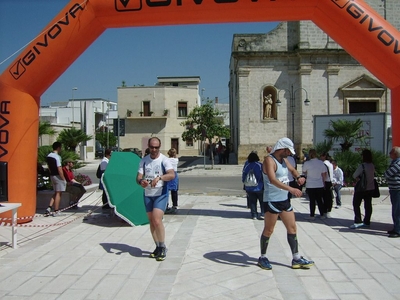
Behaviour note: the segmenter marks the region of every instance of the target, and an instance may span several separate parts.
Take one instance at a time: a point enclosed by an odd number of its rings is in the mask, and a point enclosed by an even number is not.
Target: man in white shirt
[[[66,190],[66,182],[62,168],[61,158],[60,154],[62,146],[61,142],[54,142],[52,146],[53,151],[46,157],[48,168],[50,173],[50,177],[53,187],[54,193],[50,201],[50,203],[44,215],[45,216],[60,216],[59,208],[61,199],[62,192]],[[54,204],[54,212],[55,213],[51,214],[51,209]]]
[[[161,143],[160,139],[156,137],[151,137],[148,142],[148,147],[150,150],[150,154],[141,159],[137,175],[137,181],[144,189],[144,199],[146,211],[150,222],[150,227],[153,238],[157,248],[150,254],[150,258],[154,258],[158,261],[165,261],[167,249],[165,245],[165,228],[162,221],[164,213],[167,207],[168,201],[168,185],[165,183],[175,178],[175,173],[170,160],[160,152]]]

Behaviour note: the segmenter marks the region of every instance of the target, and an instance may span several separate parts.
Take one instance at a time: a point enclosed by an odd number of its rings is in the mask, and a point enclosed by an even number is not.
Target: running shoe
[[[59,211],[56,211],[52,213],[52,217],[58,217],[65,216],[65,214]]]
[[[151,258],[156,258],[158,255],[161,249],[162,248],[157,246],[153,252],[148,256]]]
[[[314,261],[308,260],[303,257],[299,257],[301,258],[297,260],[293,259],[292,262],[292,268],[295,269],[308,269],[312,266],[314,265]]]
[[[176,208],[172,207],[168,207],[165,211],[165,214],[174,214],[176,212]]]
[[[159,261],[164,261],[166,257],[167,249],[166,247],[160,247],[160,251],[156,257],[156,260]]]
[[[355,223],[348,228],[352,229],[356,229],[359,228],[364,227],[364,223]]]
[[[51,215],[51,209],[49,208],[47,208],[44,214],[44,217],[47,217]]]
[[[267,270],[271,270],[272,268],[272,266],[269,261],[267,257],[259,257],[257,265],[261,268]]]

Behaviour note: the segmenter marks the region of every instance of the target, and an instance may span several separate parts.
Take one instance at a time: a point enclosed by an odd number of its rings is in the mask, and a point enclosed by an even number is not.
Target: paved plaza
[[[345,191],[342,208],[333,210],[331,219],[306,221],[309,210],[307,198],[296,198],[292,200],[296,215],[301,256],[315,261],[315,266],[308,270],[291,270],[291,254],[283,224],[278,221],[267,252],[273,267],[270,271],[260,269],[256,264],[259,256],[259,240],[263,227],[263,220],[251,220],[243,190],[237,197],[180,194],[177,214],[165,215],[166,241],[169,250],[165,261],[159,262],[148,257],[154,246],[148,226],[131,227],[115,216],[103,214],[101,208],[101,191],[95,190],[85,195],[78,210],[66,210],[63,217],[43,217],[38,215],[33,221],[18,228],[18,249],[12,249],[10,245],[11,227],[0,227],[0,296],[1,300],[22,299],[130,299],[223,299],[400,299],[400,239],[390,239],[385,232],[391,228],[391,207],[387,193],[383,192],[381,197],[374,200],[371,228],[354,230],[347,228],[353,223],[352,198],[350,191]],[[219,176],[239,175],[242,166],[228,166],[220,166]],[[194,176],[208,171],[192,168],[179,176]]]

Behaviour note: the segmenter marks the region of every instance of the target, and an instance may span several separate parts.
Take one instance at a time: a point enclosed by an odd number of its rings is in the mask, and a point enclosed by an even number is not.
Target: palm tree
[[[366,139],[358,134],[364,122],[360,119],[354,121],[350,121],[341,119],[335,120],[337,121],[332,121],[331,126],[332,124],[332,129],[326,129],[324,132],[324,136],[334,141],[340,141],[341,149],[342,147],[342,152],[349,150],[355,141]]]
[[[79,143],[85,142],[92,139],[93,137],[88,135],[81,130],[76,128],[72,128],[70,129],[65,129],[61,131],[57,140],[62,143],[65,148],[67,150],[75,152],[76,148],[77,147]]]
[[[48,135],[52,136],[56,134],[56,132],[52,127],[50,123],[51,122],[46,121],[44,122],[39,122],[39,132],[40,144],[42,147],[42,136],[44,135]]]

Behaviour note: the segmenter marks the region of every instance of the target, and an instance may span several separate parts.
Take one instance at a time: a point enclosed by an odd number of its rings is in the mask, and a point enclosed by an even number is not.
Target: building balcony
[[[127,119],[141,119],[145,118],[160,119],[164,119],[168,118],[169,114],[169,110],[167,109],[165,109],[162,113],[156,112],[158,113],[150,112],[144,115],[144,112],[138,112],[138,114],[135,114],[131,111],[128,112],[126,116]]]
[[[158,115],[154,115],[154,114],[150,116],[140,116],[132,115],[128,117],[128,116],[125,118],[130,119],[167,119],[168,117],[169,116]]]

